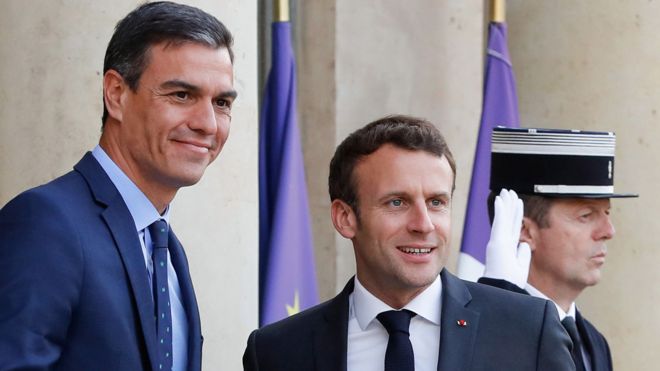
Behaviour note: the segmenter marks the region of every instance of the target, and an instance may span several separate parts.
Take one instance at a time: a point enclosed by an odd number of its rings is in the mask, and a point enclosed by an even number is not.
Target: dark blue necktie
[[[385,371],[414,371],[414,355],[412,345],[409,338],[409,327],[411,319],[416,313],[406,310],[399,311],[388,311],[380,313],[377,317],[389,334],[389,338],[385,356]]]
[[[167,267],[168,235],[168,225],[164,220],[160,219],[150,225],[149,230],[153,246],[153,251],[152,255],[153,263],[153,287],[156,316],[157,340],[158,353],[157,368],[168,371],[172,369],[172,320],[169,295]]]
[[[573,343],[572,355],[577,371],[584,371],[585,368],[582,356],[582,346],[575,320],[571,316],[567,316],[562,320],[562,324],[568,333]]]

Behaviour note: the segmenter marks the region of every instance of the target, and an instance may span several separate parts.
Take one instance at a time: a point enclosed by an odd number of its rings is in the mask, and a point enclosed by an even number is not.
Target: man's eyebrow
[[[169,80],[161,84],[160,87],[163,89],[183,89],[195,93],[201,91],[201,88],[197,86],[182,80],[175,79],[173,80]],[[236,99],[238,95],[236,90],[232,89],[221,93],[216,96],[216,98],[229,98]]]
[[[407,192],[394,190],[386,193],[379,197],[376,201],[376,202],[381,203],[385,202],[393,198],[399,198],[405,200],[409,200],[410,196]]]
[[[435,192],[430,195],[429,198],[444,198],[451,199],[451,193],[449,192]]]
[[[184,89],[190,91],[196,92],[200,90],[201,89],[197,86],[184,81],[175,79],[176,80],[170,80],[166,81],[160,85],[161,88],[166,89],[178,89],[176,88]]]
[[[383,202],[391,198],[401,198],[405,199],[409,197],[408,196],[406,192],[402,191],[392,191],[385,194],[378,199],[379,202]]]
[[[231,98],[234,100],[236,99],[238,95],[237,91],[232,89],[221,93],[215,98]]]

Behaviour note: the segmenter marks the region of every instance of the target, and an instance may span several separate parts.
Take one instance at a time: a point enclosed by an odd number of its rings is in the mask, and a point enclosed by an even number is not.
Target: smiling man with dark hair
[[[216,18],[196,8],[169,2],[154,2],[139,6],[118,23],[106,52],[103,82],[103,129],[99,144],[76,164],[73,171],[46,184],[21,194],[0,209],[0,370],[201,370],[202,337],[199,313],[185,253],[180,243],[168,225],[170,203],[180,188],[198,183],[207,167],[219,154],[229,134],[232,104],[236,96],[233,86],[232,35]]]
[[[304,312],[254,331],[249,338],[243,361],[245,370],[277,371],[294,370],[360,371],[491,370],[523,371],[536,370],[574,370],[569,351],[570,342],[550,302],[460,280],[444,269],[450,244],[451,213],[456,167],[451,152],[439,131],[426,120],[399,115],[382,118],[354,132],[339,145],[330,164],[329,184],[332,222],[339,234],[352,241],[357,269],[356,275],[336,297]]]

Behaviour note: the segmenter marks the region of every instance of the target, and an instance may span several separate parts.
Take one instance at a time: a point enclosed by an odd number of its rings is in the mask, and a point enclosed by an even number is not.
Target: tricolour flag
[[[260,324],[264,325],[284,318],[317,303],[318,299],[315,274],[312,238],[300,136],[297,123],[295,63],[291,43],[291,27],[289,22],[274,22],[272,26],[272,65],[267,83],[260,122],[259,145],[260,254]]]
[[[487,211],[487,200],[489,191],[491,144],[491,133],[494,126],[519,127],[519,121],[517,97],[514,76],[507,45],[507,28],[505,23],[491,22],[489,26],[489,37],[487,51],[482,112],[467,208],[464,225],[461,249],[458,262],[458,276],[464,279],[475,281],[483,275],[486,252],[486,247],[490,234],[490,224]]]

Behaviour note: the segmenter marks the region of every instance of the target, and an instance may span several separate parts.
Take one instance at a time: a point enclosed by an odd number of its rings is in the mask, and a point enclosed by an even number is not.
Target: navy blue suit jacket
[[[14,369],[45,370],[155,370],[156,336],[154,307],[142,250],[133,220],[122,198],[107,175],[91,154],[87,153],[71,172],[49,183],[22,193],[0,210],[0,370]],[[177,272],[189,325],[189,370],[200,370],[202,341],[198,309],[185,255],[177,238],[170,231],[169,242],[172,249],[172,262]]]
[[[587,354],[589,355],[592,371],[613,371],[611,354],[609,346],[604,336],[588,321],[583,317],[579,311],[576,311],[576,325]],[[514,284],[504,280],[481,277],[478,282],[488,285],[505,289],[511,291],[529,295],[527,291],[520,288]]]
[[[483,371],[530,371],[534,370],[561,371],[576,370],[569,351],[571,342],[558,319],[557,312],[552,303],[545,301],[470,282],[463,281],[443,270],[441,277],[443,283],[438,370]],[[349,296],[353,289],[352,279],[342,292],[331,300],[296,315],[254,331],[250,336],[243,358],[244,371],[312,371],[345,371],[347,367],[347,344]],[[467,326],[458,326],[457,320],[467,320]]]

